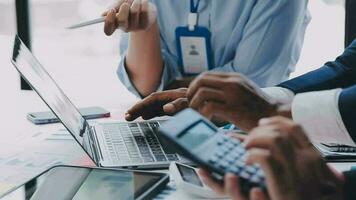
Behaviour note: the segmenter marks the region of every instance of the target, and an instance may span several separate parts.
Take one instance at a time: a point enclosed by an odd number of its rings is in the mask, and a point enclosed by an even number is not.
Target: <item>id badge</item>
[[[185,75],[195,75],[212,69],[211,42],[211,35],[210,31],[206,28],[202,27],[195,27],[194,31],[190,31],[188,27],[178,27],[176,30],[176,34],[177,50],[179,59],[179,63]]]

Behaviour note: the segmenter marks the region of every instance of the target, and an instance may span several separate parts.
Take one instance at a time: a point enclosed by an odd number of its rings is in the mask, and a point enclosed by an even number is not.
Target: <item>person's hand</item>
[[[229,196],[233,200],[247,200],[248,198],[241,194],[240,188],[239,181],[237,176],[233,174],[227,174],[224,178],[224,185],[221,184],[216,182],[211,177],[210,172],[203,169],[199,169],[198,172],[200,177],[202,178],[203,182],[216,192],[218,194],[225,196],[225,195]],[[252,188],[252,189],[249,194],[250,200],[268,200],[267,196],[263,193],[265,192],[259,188]],[[243,134],[240,134],[232,133],[228,135],[233,138],[239,139],[241,142],[245,141],[248,136]]]
[[[325,162],[309,140],[301,127],[290,120],[282,117],[275,117],[261,120],[258,127],[252,130],[245,141],[245,145],[248,151],[247,164],[258,163],[264,171],[266,177],[268,193],[272,200],[282,200],[286,199],[295,200],[312,200],[316,199],[331,200],[339,200],[343,199],[342,191],[343,179],[343,175],[330,168]]]
[[[301,127],[286,118],[278,117],[261,120],[260,126],[252,130],[245,140],[245,144],[248,153],[247,164],[259,164],[265,173],[267,186],[267,194],[258,188],[253,188],[250,192],[249,196],[251,200],[265,200],[269,199],[274,200],[312,200],[316,199],[331,200],[339,200],[343,199],[342,188],[344,178],[342,174],[334,170],[327,165],[309,141]],[[221,194],[228,194],[233,200],[243,200],[248,199],[240,193],[238,178],[235,175],[229,174],[225,176],[224,185],[220,185],[211,179],[208,171],[200,170],[199,172],[204,182],[217,192]]]
[[[126,32],[140,31],[149,29],[152,25],[156,23],[157,17],[157,9],[155,5],[151,3],[147,0],[119,0],[114,6],[113,8],[103,13],[102,16],[106,16],[105,21],[104,31],[107,36],[112,35],[118,28]]]
[[[214,181],[211,177],[210,173],[207,171],[203,169],[199,169],[198,171],[199,175],[202,179],[202,181],[218,194],[221,195],[225,195],[229,196],[232,200],[267,200],[269,199],[262,189],[258,188],[252,188],[250,192],[249,193],[249,198],[243,195],[240,190],[240,185],[239,180],[237,176],[233,174],[229,174],[225,175],[224,179],[224,183],[223,185]]]
[[[219,121],[227,121],[236,125],[241,129],[245,131],[248,131],[257,126],[258,120],[262,118],[276,115],[279,110],[277,103],[268,98],[259,87],[239,73],[224,73],[208,72],[200,75],[193,81],[189,87],[187,95],[189,102],[189,106],[196,110],[209,119],[219,119]]]
[[[146,120],[156,117],[166,115],[173,115],[182,110],[188,107],[188,100],[186,97],[187,88],[179,88],[181,89],[170,90],[159,92],[153,93],[142,100],[129,109],[125,115],[125,119],[129,121],[133,121],[139,117],[141,117]]]

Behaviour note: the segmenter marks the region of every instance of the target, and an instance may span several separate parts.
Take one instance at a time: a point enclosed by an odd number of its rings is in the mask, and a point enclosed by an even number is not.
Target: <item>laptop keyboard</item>
[[[140,122],[136,123],[123,123],[103,124],[103,130],[108,149],[111,157],[115,163],[125,163],[123,162],[138,163],[160,162],[169,161],[175,161],[179,160],[176,154],[167,154],[164,152],[158,139],[154,132],[159,126],[159,122]]]

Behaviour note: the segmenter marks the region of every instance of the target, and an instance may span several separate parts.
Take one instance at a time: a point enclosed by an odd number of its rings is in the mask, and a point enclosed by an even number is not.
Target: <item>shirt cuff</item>
[[[356,146],[356,145],[350,136],[342,120],[341,115],[339,111],[338,104],[339,97],[342,90],[340,89],[336,89],[324,91],[303,93],[296,95],[292,103],[292,116],[294,121],[301,124],[306,131],[309,137],[313,142],[324,143],[335,143]]]
[[[280,103],[284,104],[288,104],[292,103],[293,100],[295,95],[294,94],[291,90],[285,88],[279,87],[268,87],[266,88],[262,88],[262,90],[268,97],[273,99]]]

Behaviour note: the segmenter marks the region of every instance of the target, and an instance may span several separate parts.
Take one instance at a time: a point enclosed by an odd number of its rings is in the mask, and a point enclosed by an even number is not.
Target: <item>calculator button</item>
[[[239,160],[242,154],[235,151],[232,151],[230,155],[231,155],[231,158],[232,156],[235,160]]]
[[[258,169],[256,173],[256,175],[261,176],[259,177],[264,177],[264,173],[263,173],[262,169]]]
[[[245,171],[251,174],[255,174],[257,171],[257,169],[255,167],[251,166],[247,166],[245,169]]]
[[[222,161],[223,162],[219,163],[218,167],[219,165],[219,168],[226,169],[228,168],[229,164],[228,162]]]
[[[233,141],[232,139],[232,144],[235,146],[237,146],[242,143],[238,140],[236,139],[234,139]]]
[[[255,183],[259,183],[263,180],[261,178],[256,175],[255,175],[251,177],[250,180],[250,181]]]
[[[222,158],[223,157],[225,153],[221,151],[216,152],[215,154],[218,158]]]
[[[240,158],[241,161],[245,163],[247,159],[247,158],[246,154],[242,154]]]
[[[239,147],[238,147],[234,149],[235,152],[239,154],[245,153],[245,150],[243,148]]]
[[[209,163],[213,164],[217,163],[218,159],[218,158],[214,156],[215,157],[213,157],[209,159]]]
[[[240,160],[237,160],[235,163],[236,166],[240,167],[244,167],[245,165],[245,163]]]
[[[235,164],[236,159],[232,156],[228,156],[226,159],[226,161],[230,163],[231,164]]]
[[[227,154],[231,149],[230,149],[226,146],[222,146],[220,150],[223,152],[225,153],[223,154]]]
[[[226,149],[227,147],[230,151],[231,150],[236,146],[232,143],[230,142],[226,144]]]
[[[221,139],[220,138],[217,142],[217,145],[220,146],[225,142]]]
[[[230,172],[238,175],[240,173],[241,169],[241,168],[237,166],[233,166],[231,167],[230,167],[228,171]]]
[[[250,178],[250,174],[244,171],[243,171],[238,175],[243,178],[248,179]]]

